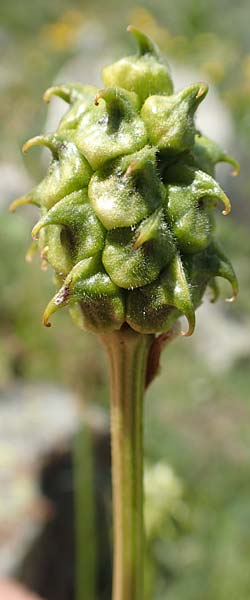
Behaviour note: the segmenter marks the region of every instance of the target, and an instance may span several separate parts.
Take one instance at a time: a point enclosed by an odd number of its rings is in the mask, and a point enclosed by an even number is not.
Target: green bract
[[[101,333],[120,328],[125,322],[137,332],[152,333],[168,331],[180,316],[185,315],[189,324],[187,335],[192,334],[195,324],[195,310],[200,303],[208,285],[217,294],[216,277],[224,277],[232,284],[234,298],[237,293],[237,280],[231,264],[214,241],[214,210],[220,200],[224,205],[223,215],[230,211],[230,201],[213,177],[216,164],[221,161],[230,162],[238,172],[238,164],[213,142],[199,133],[195,125],[195,111],[208,92],[205,84],[195,83],[174,94],[168,68],[155,45],[142,33],[130,26],[129,31],[135,36],[139,47],[139,54],[124,58],[103,70],[104,89],[98,91],[95,87],[79,84],[67,84],[50,88],[44,95],[48,102],[53,95],[59,96],[70,105],[55,134],[35,137],[24,145],[24,151],[36,144],[46,145],[52,151],[52,160],[46,176],[30,194],[15,201],[12,206],[13,211],[19,205],[31,203],[41,207],[41,216],[33,231],[33,238],[37,239],[44,265],[49,263],[55,271],[59,290],[45,310],[44,322],[48,327],[51,314],[68,305],[72,316],[79,326]]]

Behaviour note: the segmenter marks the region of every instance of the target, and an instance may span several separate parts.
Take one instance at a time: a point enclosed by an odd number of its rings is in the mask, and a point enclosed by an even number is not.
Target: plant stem
[[[144,533],[143,520],[143,401],[145,386],[145,375],[149,351],[154,336],[135,333],[128,327],[124,327],[120,330],[100,337],[108,353],[110,370],[111,398],[111,426],[112,460],[113,523],[114,535],[113,582],[112,600],[143,600]]]

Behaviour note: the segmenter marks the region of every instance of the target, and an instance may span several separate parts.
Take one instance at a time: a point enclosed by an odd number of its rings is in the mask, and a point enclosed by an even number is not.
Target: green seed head
[[[147,97],[156,94],[171,94],[173,90],[173,86],[168,67],[164,62],[155,44],[144,34],[136,29],[135,27],[129,26],[127,30],[134,35],[138,45],[138,54],[132,56],[124,57],[116,63],[104,68],[102,73],[105,86],[117,86],[136,93],[141,104],[145,101]]]
[[[48,263],[54,269],[59,290],[46,307],[43,322],[49,327],[51,314],[68,305],[71,314],[78,326],[101,333],[120,328],[125,322],[137,332],[148,333],[167,332],[181,315],[185,315],[189,325],[185,335],[191,335],[195,325],[195,312],[208,286],[213,290],[215,300],[218,294],[216,277],[226,278],[233,287],[233,298],[237,293],[237,281],[232,266],[214,239],[215,230],[214,211],[218,203],[223,202],[225,216],[230,210],[229,200],[214,178],[216,164],[221,161],[230,162],[238,172],[238,163],[225,153],[213,142],[196,130],[195,112],[207,93],[207,85],[195,83],[174,94],[169,70],[152,41],[133,27],[128,27],[138,43],[139,54],[124,58],[103,70],[104,89],[100,90],[93,87],[76,83],[52,87],[44,95],[46,102],[54,95],[59,96],[69,104],[69,109],[59,123],[57,133],[32,138],[24,146],[24,151],[35,145],[45,145],[51,150],[52,158],[47,175],[28,195],[15,201],[11,208],[30,203],[40,207],[41,215],[32,232],[34,242],[28,254],[29,261],[36,247],[40,248],[43,269]]]

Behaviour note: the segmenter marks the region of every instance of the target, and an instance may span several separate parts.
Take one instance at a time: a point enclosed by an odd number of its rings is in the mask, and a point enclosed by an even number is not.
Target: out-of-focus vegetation
[[[211,306],[202,314],[212,322],[214,314],[224,327],[215,332],[214,346],[200,338],[203,330],[198,328],[193,340],[178,340],[167,349],[162,361],[161,377],[154,383],[147,397],[145,422],[147,459],[151,465],[164,461],[172,466],[180,484],[180,499],[177,493],[178,508],[164,511],[151,539],[149,550],[151,598],[175,600],[250,600],[250,538],[248,532],[250,516],[250,345],[241,343],[250,327],[249,264],[250,249],[249,226],[250,171],[248,165],[250,134],[250,91],[249,2],[177,0],[147,0],[136,7],[132,2],[47,0],[17,2],[4,0],[0,5],[1,87],[1,170],[11,174],[10,189],[20,169],[28,177],[37,179],[43,170],[38,152],[31,153],[23,162],[19,148],[25,140],[43,129],[47,111],[40,98],[67,61],[88,51],[87,39],[104,34],[118,55],[126,49],[131,52],[132,44],[125,34],[126,23],[131,22],[149,33],[166,53],[170,62],[197,70],[215,86],[226,109],[230,111],[235,134],[235,152],[242,165],[242,172],[237,181],[225,183],[231,191],[233,214],[226,219],[218,217],[221,240],[236,269],[240,282],[240,295],[235,305]],[[53,289],[50,274],[41,272],[37,257],[30,265],[25,264],[24,255],[29,244],[33,212],[25,209],[14,217],[6,211],[7,204],[11,199],[5,182],[6,197],[1,197],[0,248],[1,257],[0,272],[0,386],[8,386],[16,379],[64,381],[66,385],[74,385],[84,396],[107,405],[106,362],[94,336],[76,331],[66,312],[55,318],[54,326],[49,332],[41,326],[41,314]],[[216,366],[210,358],[218,344],[221,352]],[[236,348],[227,361],[222,360],[228,353],[228,345]],[[226,345],[220,341],[227,329]],[[163,483],[159,488],[159,494],[165,493]],[[157,480],[152,476],[152,486],[157,486]]]

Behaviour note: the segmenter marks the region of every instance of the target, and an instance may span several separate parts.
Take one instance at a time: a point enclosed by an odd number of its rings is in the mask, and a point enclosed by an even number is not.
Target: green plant
[[[104,90],[80,84],[69,84],[52,87],[45,94],[46,101],[56,94],[69,103],[69,109],[60,122],[56,133],[31,139],[24,146],[24,151],[37,144],[45,145],[52,151],[52,159],[47,175],[30,194],[15,201],[11,208],[30,203],[41,207],[41,216],[33,231],[34,240],[31,251],[39,247],[43,262],[52,266],[59,289],[46,308],[43,319],[46,326],[50,326],[50,316],[66,305],[78,327],[96,332],[106,348],[110,366],[114,533],[114,567],[113,600],[142,600],[144,540],[143,527],[143,400],[145,387],[156,376],[162,347],[179,333],[178,318],[184,314],[188,322],[188,330],[182,335],[191,336],[195,326],[195,312],[208,286],[213,290],[213,300],[218,296],[216,276],[225,277],[232,285],[234,298],[237,294],[237,281],[233,268],[214,238],[215,223],[213,213],[218,201],[224,204],[223,215],[230,212],[229,200],[214,178],[215,166],[220,161],[230,162],[237,172],[238,164],[214,143],[195,129],[195,111],[209,90],[204,83],[195,83],[175,94],[168,68],[155,45],[142,33],[133,27],[128,28],[138,42],[139,54],[124,58],[103,70]]]

